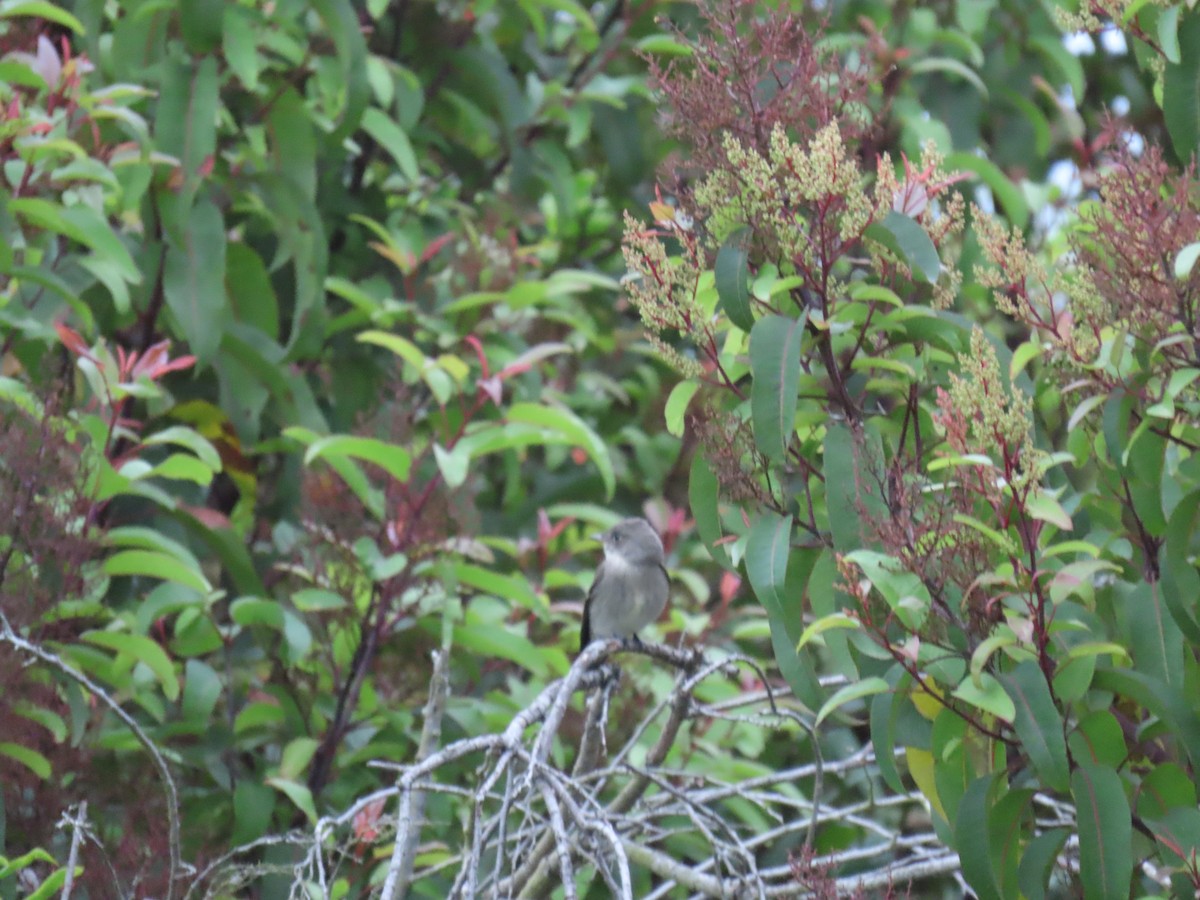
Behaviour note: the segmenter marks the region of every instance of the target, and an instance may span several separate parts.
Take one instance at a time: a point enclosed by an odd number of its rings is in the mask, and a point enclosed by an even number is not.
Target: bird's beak
[[[601,532],[590,535],[591,539],[601,543],[603,543],[605,533]]]

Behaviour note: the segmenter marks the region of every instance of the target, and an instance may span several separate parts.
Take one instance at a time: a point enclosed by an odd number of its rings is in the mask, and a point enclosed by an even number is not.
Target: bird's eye
[[[613,533],[612,540],[614,544],[619,544],[622,538],[621,533]]]

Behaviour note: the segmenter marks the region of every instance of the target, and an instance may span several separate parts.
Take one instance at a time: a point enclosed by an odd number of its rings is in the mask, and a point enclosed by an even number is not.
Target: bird
[[[605,532],[594,536],[603,545],[604,557],[599,566],[585,602],[580,644],[581,651],[596,639],[636,637],[638,631],[659,617],[668,599],[670,582],[664,563],[664,549],[659,535],[645,519],[636,517],[622,520]]]

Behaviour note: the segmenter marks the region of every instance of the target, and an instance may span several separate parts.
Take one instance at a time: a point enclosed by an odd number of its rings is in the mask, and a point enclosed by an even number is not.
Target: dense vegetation
[[[1192,163],[1200,135],[1200,14],[1186,4],[967,0],[934,4],[512,0],[9,0],[0,18],[0,896],[365,895],[665,896],[763,886],[794,895],[906,890],[996,897],[1189,895],[1200,887],[1196,754],[1200,753],[1200,195]],[[627,515],[645,515],[663,532],[674,588],[670,612],[645,636],[684,648],[619,654],[620,681],[585,669],[618,648],[596,644],[573,669],[581,604],[599,549],[588,536]]]

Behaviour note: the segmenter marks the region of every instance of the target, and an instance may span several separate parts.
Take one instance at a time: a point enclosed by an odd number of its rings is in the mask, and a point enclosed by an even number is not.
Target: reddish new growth
[[[1163,354],[1177,364],[1194,365],[1200,358],[1200,336],[1197,331],[1197,306],[1200,302],[1200,266],[1194,266],[1187,280],[1174,277],[1174,259],[1181,249],[1200,238],[1200,203],[1196,202],[1193,166],[1180,175],[1163,160],[1160,148],[1151,144],[1141,157],[1134,157],[1126,147],[1120,150],[1111,169],[1103,176],[1100,186],[1101,203],[1083,215],[1088,227],[1074,242],[1080,262],[1087,268],[1099,299],[1107,309],[1106,321],[1125,323],[1133,333],[1153,346],[1182,328],[1191,341],[1162,348]]]
[[[836,120],[844,139],[854,144],[871,128],[863,104],[867,91],[866,73],[847,71],[832,52],[817,47],[816,35],[784,4],[767,14],[756,0],[726,0],[701,6],[702,36],[685,40],[694,51],[686,60],[670,62],[665,69],[650,59],[652,82],[665,98],[665,131],[690,149],[690,169],[699,174],[730,167],[724,144],[728,136],[765,157],[768,153],[772,132],[780,125],[794,142],[805,147],[820,130]]]
[[[1081,226],[1071,235],[1072,253],[1063,269],[1047,269],[1027,247],[1017,231],[1007,232],[986,217],[975,216],[984,257],[990,265],[977,268],[979,283],[994,289],[998,308],[1029,326],[1049,344],[1050,361],[1065,368],[1064,382],[1072,382],[1081,375],[1109,391],[1114,374],[1094,365],[1108,335],[1125,331],[1154,351],[1151,366],[1168,369],[1194,366],[1200,359],[1200,309],[1200,266],[1195,266],[1187,278],[1175,278],[1174,267],[1177,254],[1200,236],[1200,203],[1196,201],[1194,167],[1178,174],[1165,162],[1159,149],[1151,144],[1141,156],[1134,156],[1126,145],[1120,148],[1099,183],[1100,200],[1083,210]]]

